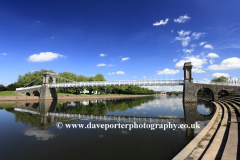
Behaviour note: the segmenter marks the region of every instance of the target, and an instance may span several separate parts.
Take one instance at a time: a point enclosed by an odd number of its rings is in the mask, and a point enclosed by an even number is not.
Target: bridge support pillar
[[[44,72],[43,75],[43,83],[41,89],[40,99],[57,99],[57,93],[55,88],[49,88],[49,81],[51,81],[51,83],[56,83],[56,74],[52,72]]]
[[[183,101],[187,103],[193,102],[197,102],[197,97],[195,93],[193,80],[192,75],[192,67],[191,62],[186,62],[184,65],[184,69],[183,67],[184,73],[184,80],[185,82],[183,90]]]
[[[46,85],[42,85],[41,90],[40,99],[57,99],[57,92],[55,88],[49,88],[48,84],[44,84]]]

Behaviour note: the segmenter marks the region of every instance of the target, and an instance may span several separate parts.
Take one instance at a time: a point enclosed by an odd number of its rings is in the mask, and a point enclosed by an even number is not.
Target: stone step
[[[212,127],[210,128],[206,134],[199,143],[194,149],[192,153],[185,159],[188,160],[198,160],[204,152],[208,146],[217,129],[218,129],[218,125],[220,125],[222,116],[222,109],[220,105],[214,102],[213,103],[215,104],[216,108],[216,114],[215,112],[214,116],[209,123]],[[206,129],[205,127],[204,129]]]
[[[223,155],[222,156],[222,160],[227,160],[231,159],[232,160],[237,159],[237,154],[238,138],[238,124],[236,123],[230,123],[230,125],[228,137],[226,145],[224,149]],[[232,102],[221,102],[223,103],[230,108],[231,118],[231,122],[236,122],[237,120],[235,112],[235,110],[233,110],[231,105],[227,104]]]
[[[228,118],[228,114],[227,109],[223,103],[222,105],[219,101],[218,104],[219,104],[223,107],[223,111],[224,115],[222,120],[221,125],[218,130],[215,137],[212,142],[208,149],[204,155],[202,159],[203,160],[212,160],[216,158],[217,156],[217,154],[221,146],[224,135],[226,131],[226,126],[222,126],[225,124],[227,124]]]

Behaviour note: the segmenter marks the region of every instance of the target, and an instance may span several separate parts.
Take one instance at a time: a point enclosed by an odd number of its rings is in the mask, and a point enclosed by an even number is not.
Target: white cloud
[[[106,66],[106,64],[102,63],[100,64],[98,64],[97,67]]]
[[[3,56],[7,55],[7,53],[2,53]]]
[[[119,74],[123,75],[126,74],[122,71],[117,71],[116,74]]]
[[[210,64],[213,64],[214,62],[214,60],[209,60]]]
[[[205,30],[209,30],[213,27],[207,27],[209,28],[205,28]]]
[[[203,56],[204,56],[204,53],[202,51],[200,55]]]
[[[33,128],[29,128],[31,129],[26,129],[28,130],[24,131],[24,135],[31,136],[35,136],[36,138],[36,140],[47,140],[51,138],[53,138],[56,136],[49,131],[45,130],[40,130]]]
[[[122,61],[125,61],[131,59],[128,57],[124,57],[126,58],[122,58]]]
[[[178,17],[180,18],[174,19],[175,24],[176,23],[184,23],[192,17],[188,17],[187,14],[183,16]]]
[[[213,58],[219,58],[219,56],[215,53],[210,53],[206,56],[208,57]]]
[[[175,62],[179,59],[173,59],[173,62]]]
[[[209,66],[208,69],[213,70],[227,70],[240,68],[240,58],[234,57],[230,58],[229,58],[222,61],[220,65],[215,65],[217,64]]]
[[[193,67],[192,72],[197,73],[205,73],[205,71],[199,68],[194,68]]]
[[[181,50],[182,49],[178,49],[177,52],[180,52]]]
[[[157,22],[153,23],[153,26],[166,25],[168,23],[169,19],[170,18],[166,18],[166,20],[165,21],[161,20],[159,21],[161,22]]]
[[[172,70],[167,68],[162,71],[160,71],[156,74],[160,75],[165,74],[176,74],[180,72],[179,70]]]
[[[198,32],[194,32],[193,34],[192,32],[192,37],[197,40],[197,39],[201,38],[199,37],[203,35],[206,34],[202,32],[196,33]]]
[[[194,49],[193,48],[191,49],[183,49],[183,52],[186,53],[190,53],[190,55],[192,51],[193,53]]]
[[[185,47],[186,47],[191,40],[191,39],[188,35],[192,32],[190,31],[186,31],[182,30],[177,32],[179,35],[179,37],[175,37],[175,41],[179,40],[182,41],[182,46]]]
[[[178,31],[179,36],[182,37],[190,35],[191,31],[187,31],[181,30],[182,31]]]
[[[143,79],[147,78],[145,77],[147,76],[143,76]]]
[[[109,66],[113,66],[115,65],[109,64],[107,65]]]
[[[64,56],[59,54],[60,53],[46,52],[42,52],[38,54],[34,54],[30,56],[29,55],[28,61],[35,62],[40,62],[51,61],[58,58],[58,57],[62,57],[66,58]]]
[[[235,48],[239,49],[240,47],[240,45],[236,44],[232,44],[230,45],[225,47],[221,47],[217,49],[222,49]]]
[[[229,77],[231,76],[227,73],[215,73],[211,75],[215,78],[218,78],[222,76],[225,77]]]
[[[206,78],[205,78],[202,80],[198,81],[194,80],[194,83],[199,83],[208,84],[212,81]]]
[[[193,48],[197,46],[194,44],[191,45],[192,49]]]
[[[183,67],[185,62],[192,62],[192,64],[193,66],[198,68],[202,68],[202,65],[207,63],[207,59],[203,58],[198,57],[200,56],[195,56],[191,55],[193,56],[188,56],[184,58],[185,59],[179,61],[175,66],[181,68]]]
[[[206,43],[208,42],[201,42],[199,45],[201,46],[205,44]]]
[[[213,46],[211,44],[207,44],[203,47],[206,48],[214,49],[213,48]]]
[[[110,72],[112,73],[107,73],[108,75],[112,75],[116,73],[114,72]]]
[[[170,31],[173,33],[174,31],[174,29]]]
[[[107,55],[107,54],[100,53],[100,57],[103,57]]]
[[[137,78],[135,75],[133,78]]]

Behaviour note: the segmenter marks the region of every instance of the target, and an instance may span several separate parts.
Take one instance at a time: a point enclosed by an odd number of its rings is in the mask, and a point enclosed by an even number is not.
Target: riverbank
[[[119,99],[132,98],[137,97],[154,96],[152,95],[86,95],[82,96],[81,95],[77,96],[58,96],[58,100],[89,100],[106,99],[115,99],[115,98]],[[0,96],[0,101],[25,101],[40,100],[42,100],[38,98],[40,97],[34,96]]]

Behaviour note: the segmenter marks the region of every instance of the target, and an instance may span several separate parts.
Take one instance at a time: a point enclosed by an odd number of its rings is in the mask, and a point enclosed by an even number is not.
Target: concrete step
[[[222,160],[229,160],[229,159],[233,160],[237,159],[237,154],[238,138],[238,124],[236,123],[230,123],[230,125],[228,137],[226,145],[224,149],[224,151],[222,156]],[[231,118],[231,122],[236,122],[237,120],[236,116],[235,111],[232,106],[227,103],[232,103],[230,102],[221,102],[223,103],[230,108]]]
[[[205,153],[202,159],[203,160],[212,160],[216,158],[219,150],[221,146],[224,135],[226,130],[226,126],[222,126],[225,124],[227,124],[228,118],[228,114],[227,109],[224,104],[223,104],[219,102],[217,103],[221,105],[222,105],[223,109],[224,109],[223,111],[224,115],[222,121],[221,120],[221,125],[218,130],[215,137],[212,142],[208,149]]]
[[[220,105],[214,102],[213,102],[216,106],[216,114],[215,112],[214,116],[209,123],[211,126],[211,127],[202,139],[194,149],[190,155],[185,159],[188,160],[198,160],[204,153],[204,152],[208,146],[211,141],[211,140],[214,136],[216,131],[217,131],[219,124],[220,126],[222,115],[222,109]],[[206,129],[205,127],[204,129]]]

